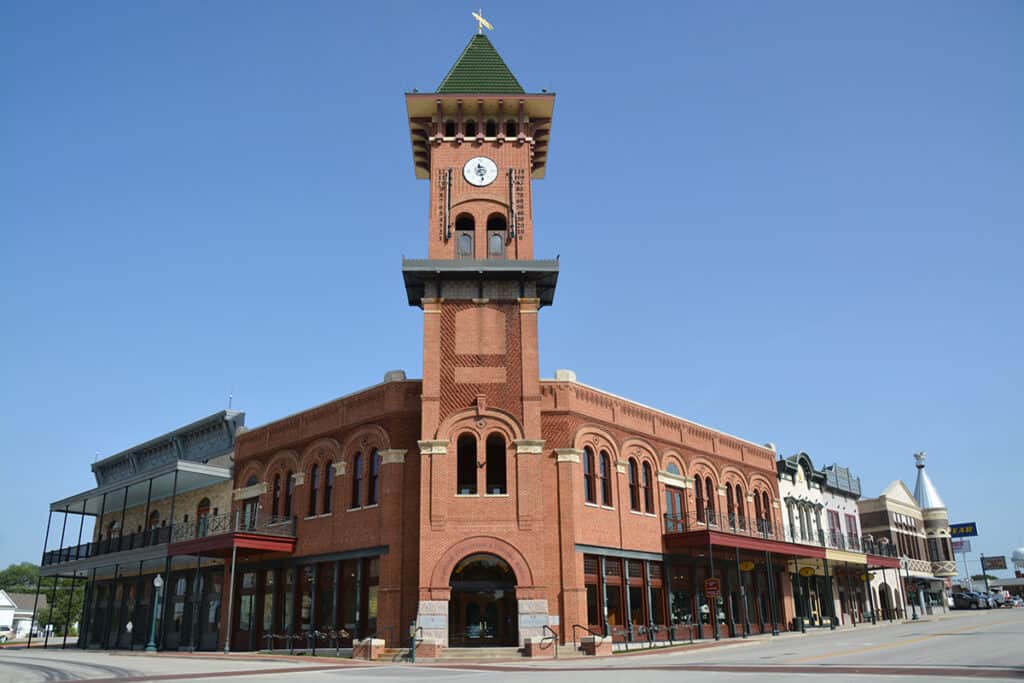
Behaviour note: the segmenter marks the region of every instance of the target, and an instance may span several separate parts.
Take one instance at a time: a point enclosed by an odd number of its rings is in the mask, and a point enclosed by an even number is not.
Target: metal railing
[[[813,533],[794,534],[785,530],[782,525],[765,519],[746,518],[732,514],[722,515],[710,508],[699,512],[682,515],[672,514],[664,514],[664,534],[671,534],[708,530],[757,538],[767,539],[860,552],[887,557],[897,557],[896,547],[882,539],[877,541],[869,536],[859,537],[834,531]]]
[[[160,527],[149,530],[114,536],[96,541],[43,552],[41,564],[45,566],[94,557],[102,555],[154,546],[169,543],[172,527]]]
[[[781,540],[785,538],[782,526],[765,519],[758,519],[739,517],[735,515],[719,515],[712,509],[707,509],[699,513],[677,514],[664,514],[665,533],[684,533],[705,530],[711,530],[750,537]]]
[[[236,510],[232,512],[203,517],[191,524],[180,524],[174,526],[173,541],[178,542],[230,533],[240,532],[274,536],[293,537],[295,533],[295,519],[291,517],[281,517],[263,514],[259,512],[252,514],[245,514],[243,510]]]

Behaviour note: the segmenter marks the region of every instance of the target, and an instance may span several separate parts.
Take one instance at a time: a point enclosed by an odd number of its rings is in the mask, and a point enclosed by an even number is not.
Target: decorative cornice
[[[419,447],[421,456],[434,455],[445,455],[447,452],[448,440],[419,440],[417,443]]]
[[[387,449],[379,451],[382,465],[393,464],[403,464],[405,461],[406,449]]]
[[[538,440],[524,439],[513,441],[516,448],[517,455],[538,454],[542,454],[545,442],[543,439]]]
[[[581,462],[582,451],[574,448],[559,448],[554,450],[556,457],[556,463],[570,462],[577,463]]]

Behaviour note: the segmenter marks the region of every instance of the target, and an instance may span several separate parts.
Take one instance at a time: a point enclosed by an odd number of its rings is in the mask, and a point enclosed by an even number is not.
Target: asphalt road
[[[370,664],[329,659],[158,655],[69,650],[0,650],[0,683],[33,683],[37,681],[188,681],[192,683],[250,681],[310,681],[316,683],[380,683],[404,680],[427,680],[489,683],[494,680],[536,683],[536,679],[592,683],[635,681],[658,683],[692,677],[717,682],[771,679],[790,682],[794,675],[828,676],[830,682],[870,683],[871,679],[884,679],[899,683],[916,679],[973,680],[983,679],[1024,680],[1024,608],[974,612],[959,612],[914,623],[858,627],[854,629],[758,637],[704,649],[679,648],[656,653],[596,659],[575,658],[541,662],[528,660],[487,664]]]

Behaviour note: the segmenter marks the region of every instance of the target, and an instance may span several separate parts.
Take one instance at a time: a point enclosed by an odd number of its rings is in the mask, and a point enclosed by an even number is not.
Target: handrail
[[[553,641],[552,642],[554,649],[554,658],[557,659],[558,657],[558,635],[549,625],[545,624],[542,627],[542,632],[547,631],[551,633],[551,636],[542,636],[541,642],[542,641],[549,638]]]
[[[594,636],[599,636],[603,637],[603,634],[595,631],[591,629],[586,626],[579,624],[573,624],[572,628],[573,630],[573,640],[574,650],[577,649],[576,629],[579,628]]]

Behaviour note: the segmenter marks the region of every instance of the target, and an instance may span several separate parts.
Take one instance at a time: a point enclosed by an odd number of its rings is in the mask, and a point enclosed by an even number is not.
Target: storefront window
[[[334,603],[334,562],[326,562],[318,564],[317,573],[317,590],[318,612],[317,624],[318,630],[322,630],[334,627],[336,621],[333,609]]]
[[[275,604],[275,570],[266,570],[264,580],[264,588],[263,611],[262,628],[265,633],[273,633],[273,619]]]
[[[601,624],[599,616],[598,586],[595,584],[586,584],[587,606],[587,623],[592,626]]]
[[[630,611],[631,619],[633,624],[645,624],[643,604],[643,595],[644,591],[642,586],[629,586]]]
[[[293,632],[293,592],[295,569],[289,568],[284,571],[284,584],[282,592],[282,617],[285,630],[290,633]]]
[[[661,625],[666,624],[663,599],[664,601],[662,588],[651,587],[650,591],[651,601],[650,609],[651,613],[651,621],[656,624]]]

